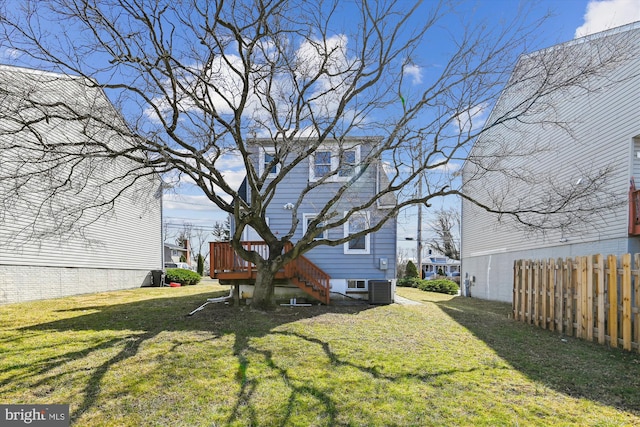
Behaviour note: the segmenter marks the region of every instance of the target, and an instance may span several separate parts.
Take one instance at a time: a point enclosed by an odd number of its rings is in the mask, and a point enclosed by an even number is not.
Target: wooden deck
[[[276,274],[276,279],[287,280],[314,298],[328,305],[330,301],[330,276],[305,257],[301,256],[288,264]],[[218,280],[230,282],[236,281],[255,282],[257,274],[257,270],[253,264],[239,257],[229,242],[210,242],[210,276]],[[265,242],[251,241],[242,243],[244,249],[256,252],[266,259],[269,249]],[[285,250],[290,250],[290,244]]]

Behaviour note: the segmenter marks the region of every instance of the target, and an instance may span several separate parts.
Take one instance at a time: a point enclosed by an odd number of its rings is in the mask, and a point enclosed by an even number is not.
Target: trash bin
[[[164,270],[154,270],[150,273],[152,273],[152,286],[155,287],[160,287],[164,286],[164,279],[165,275]]]

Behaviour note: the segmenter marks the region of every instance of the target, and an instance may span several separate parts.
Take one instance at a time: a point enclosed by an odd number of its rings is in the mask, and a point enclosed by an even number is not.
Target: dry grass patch
[[[179,288],[149,288],[0,307],[0,403],[70,403],[73,425],[91,426],[202,425],[228,426],[269,425],[295,426],[482,425],[628,425],[640,422],[640,371],[637,354],[625,353],[570,339],[565,344],[557,335],[508,320],[508,305],[427,293],[412,289],[400,289],[401,294],[424,303],[417,306],[391,306],[282,307],[271,313],[211,304],[191,318],[184,316],[207,298],[228,292],[224,287],[208,284]]]

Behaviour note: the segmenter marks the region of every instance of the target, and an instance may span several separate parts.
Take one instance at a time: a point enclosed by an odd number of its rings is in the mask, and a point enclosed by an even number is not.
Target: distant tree
[[[184,222],[181,229],[178,233],[176,240],[176,245],[183,248],[186,248],[188,243],[190,246],[193,232],[194,226],[193,224],[188,222]]]
[[[397,252],[396,261],[396,275],[399,279],[405,277],[405,273],[407,264],[409,260],[409,250],[405,248],[399,248]]]
[[[213,227],[213,231],[212,233],[215,241],[220,242],[225,242],[230,240],[230,222],[228,218],[223,222],[216,222]]]
[[[410,259],[407,263],[404,278],[418,278],[420,277],[416,266]]]
[[[205,261],[204,257],[200,254],[198,254],[197,257],[197,273],[201,275],[202,277],[204,274],[204,261]]]
[[[431,228],[436,234],[439,237],[428,244],[433,249],[451,259],[460,260],[460,255],[459,246],[453,232],[455,229],[459,229],[460,223],[460,214],[458,210],[452,208],[447,210],[443,209],[437,212],[437,216],[436,221],[432,224]]]

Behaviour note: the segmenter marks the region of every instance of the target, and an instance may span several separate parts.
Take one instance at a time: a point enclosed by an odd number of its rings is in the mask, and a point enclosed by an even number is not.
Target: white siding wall
[[[143,204],[136,204],[125,198],[118,201],[115,214],[108,218],[100,219],[87,230],[87,237],[92,239],[93,243],[80,238],[59,240],[33,241],[16,244],[10,241],[0,245],[0,304],[94,292],[132,288],[150,285],[149,271],[162,268],[161,199],[152,197]],[[15,225],[5,222],[2,229],[7,230]]]
[[[35,163],[21,157],[22,153],[42,154],[42,158],[57,157],[57,152],[45,144],[69,141],[80,146],[87,141],[83,124],[75,120],[42,120],[38,125],[39,140],[30,132],[12,133],[12,121],[1,119],[13,112],[12,105],[18,110],[22,91],[50,103],[64,98],[77,103],[80,109],[99,105],[106,114],[116,114],[103,93],[95,88],[87,88],[82,79],[10,67],[0,67],[0,81],[3,89],[14,91],[13,104],[6,102],[0,115],[0,137],[5,147],[18,146],[22,148],[0,150],[0,190],[2,194],[0,208],[0,304],[92,292],[139,287],[150,283],[149,271],[162,268],[161,206],[160,179],[156,176],[131,180],[120,180],[133,166],[127,161],[89,157],[79,165],[74,154],[57,162],[61,167],[27,181],[16,177],[21,174],[48,170],[46,161]],[[96,129],[95,139],[103,137],[110,143],[125,144],[123,140]],[[107,212],[94,209],[70,211],[74,207],[86,208],[87,203],[103,204],[111,208]],[[116,194],[120,194],[112,206],[108,203]],[[71,222],[79,226],[69,228]]]
[[[527,170],[536,178],[549,177],[568,184],[577,182],[578,178],[605,167],[610,167],[612,171],[606,183],[607,193],[625,199],[631,175],[637,173],[639,165],[634,153],[640,147],[634,147],[634,137],[640,136],[640,78],[630,78],[640,67],[640,56],[609,74],[609,80],[594,80],[592,89],[598,89],[598,85],[619,82],[596,92],[564,94],[555,101],[553,112],[554,116],[571,125],[571,134],[549,125],[533,124],[526,126],[497,128],[483,138],[485,143],[493,138],[511,144],[529,144],[540,143],[553,149],[532,156],[504,161],[502,167],[506,170]],[[554,231],[543,234],[517,231],[512,220],[504,215],[502,219],[464,200],[462,218],[462,278],[475,276],[476,282],[471,292],[474,296],[507,301],[511,300],[513,260],[519,258],[539,258],[582,255],[592,253],[620,253],[628,251],[631,244],[627,236],[628,207],[626,203],[591,220],[580,229],[566,232]],[[494,173],[472,183],[470,195],[482,198],[483,191],[502,190],[511,197],[537,197],[539,188],[531,188],[502,181]],[[467,163],[462,176],[471,177],[472,167]],[[636,43],[640,37],[640,29],[636,29]]]

